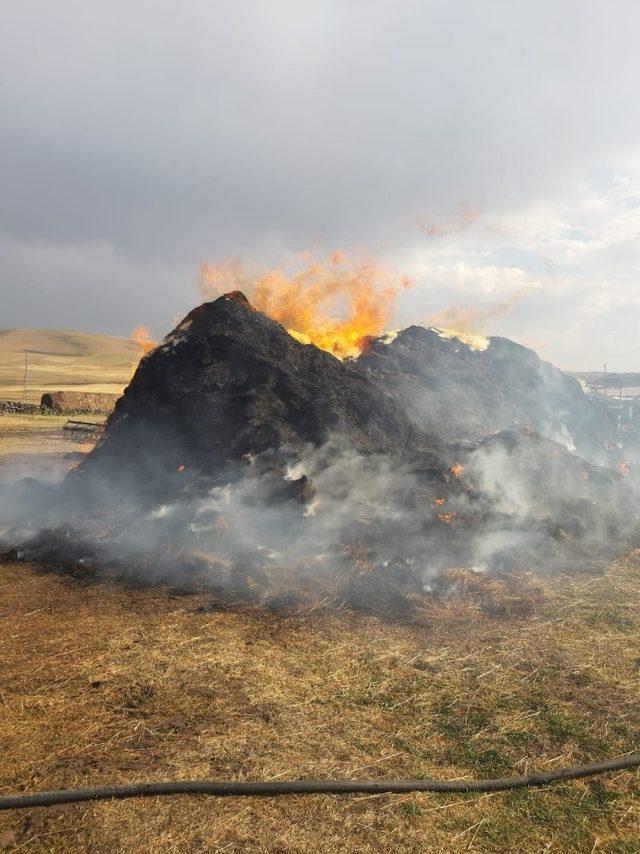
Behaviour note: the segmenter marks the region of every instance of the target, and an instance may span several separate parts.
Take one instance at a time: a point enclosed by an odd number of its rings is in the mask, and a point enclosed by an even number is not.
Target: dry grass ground
[[[140,357],[140,349],[133,341],[104,335],[54,330],[0,330],[0,399],[23,400],[24,350],[30,350],[29,387],[27,398],[28,402],[39,402],[43,393],[54,390],[70,390],[115,393],[121,393],[131,376]]]
[[[1,790],[10,791],[169,778],[267,779],[341,777],[439,777],[492,776],[567,765],[640,748],[639,660],[640,552],[611,565],[603,576],[556,577],[548,583],[536,616],[522,620],[496,620],[460,603],[434,609],[431,620],[401,626],[350,612],[269,614],[254,611],[226,612],[201,595],[177,596],[161,589],[129,589],[107,582],[96,584],[8,563],[0,567],[3,636],[0,704]],[[0,814],[0,841],[11,851],[280,851],[585,851],[634,852],[640,850],[640,790],[637,775],[627,772],[545,789],[480,796],[314,797],[215,800],[195,797],[112,802]]]

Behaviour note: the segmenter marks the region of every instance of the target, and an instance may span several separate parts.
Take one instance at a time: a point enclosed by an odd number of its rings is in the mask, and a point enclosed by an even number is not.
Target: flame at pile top
[[[444,309],[436,315],[432,315],[428,320],[430,326],[443,338],[456,338],[474,350],[481,351],[486,350],[489,345],[489,339],[475,330],[478,323],[485,319],[485,315],[476,309],[451,306]]]
[[[440,337],[448,339],[455,338],[468,346],[471,350],[482,351],[487,349],[490,343],[488,338],[482,335],[458,329],[453,328],[432,327]]]
[[[255,274],[249,273],[239,261],[212,265],[204,264],[201,269],[200,288],[203,297],[212,298],[231,290],[239,290],[246,293],[254,306],[282,324],[292,336],[302,343],[315,345],[342,359],[359,355],[369,338],[378,336],[386,329],[398,294],[410,285],[409,279],[384,267],[370,258],[351,258],[340,252],[334,252],[324,258],[314,258],[308,255],[299,256],[299,263],[291,269],[278,268]]]
[[[428,317],[426,322],[438,334],[444,338],[456,338],[468,346],[471,350],[484,351],[490,346],[490,340],[481,332],[495,319],[505,314],[529,292],[529,286],[517,290],[504,299],[487,306],[448,306],[437,313]]]
[[[156,344],[151,338],[148,328],[144,325],[138,325],[131,333],[131,340],[139,346],[143,354],[144,355],[154,348]]]

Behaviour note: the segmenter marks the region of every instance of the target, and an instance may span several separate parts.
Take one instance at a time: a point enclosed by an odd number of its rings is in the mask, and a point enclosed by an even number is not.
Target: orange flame
[[[487,349],[489,342],[485,336],[473,330],[477,319],[476,310],[459,306],[449,306],[427,318],[427,325],[434,328],[442,337],[459,339],[473,349],[481,351]]]
[[[457,462],[451,467],[451,471],[456,478],[460,478],[464,469],[463,465]]]
[[[624,476],[628,476],[630,473],[630,465],[628,461],[621,460],[618,464],[618,469],[620,473]]]
[[[368,339],[384,332],[392,315],[395,299],[402,290],[410,285],[410,280],[369,258],[357,256],[349,257],[341,252],[334,252],[323,258],[315,258],[307,254],[300,256],[302,263],[255,273],[247,272],[240,261],[211,265],[205,264],[201,267],[200,290],[204,298],[213,298],[227,291],[242,290],[254,306],[282,324],[292,336],[302,343],[315,345],[342,359],[357,356],[366,345]]]
[[[436,498],[433,503],[432,505],[433,507],[442,505],[446,502],[446,498]]]
[[[449,513],[445,514],[438,514],[438,519],[442,522],[446,524],[451,524],[456,516],[456,513]]]
[[[149,331],[146,326],[141,324],[134,329],[131,333],[131,340],[139,346],[143,354],[146,354],[156,346],[155,342],[151,340]]]
[[[426,320],[427,325],[437,330],[443,337],[452,338],[457,338],[473,349],[481,351],[486,350],[489,345],[489,339],[483,334],[491,321],[506,314],[512,307],[526,296],[531,288],[525,287],[517,290],[505,299],[485,307],[458,306],[454,305],[443,308],[441,311],[429,316]]]

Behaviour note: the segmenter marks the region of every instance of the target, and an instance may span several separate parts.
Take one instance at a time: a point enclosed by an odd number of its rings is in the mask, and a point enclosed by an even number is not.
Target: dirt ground
[[[488,777],[555,768],[640,750],[640,551],[619,559],[601,575],[556,576],[543,582],[535,612],[523,618],[487,618],[472,602],[452,600],[405,624],[349,612],[305,608],[291,613],[267,613],[254,609],[227,611],[209,595],[187,595],[41,571],[35,566],[0,562],[0,789],[3,793],[133,781],[202,778],[252,780],[408,777]],[[255,852],[640,851],[640,777],[631,771],[534,790],[476,796],[304,796],[258,799],[156,798],[0,813],[0,851],[173,852],[212,851]],[[30,422],[25,437],[10,447],[31,462],[43,454],[45,422]]]

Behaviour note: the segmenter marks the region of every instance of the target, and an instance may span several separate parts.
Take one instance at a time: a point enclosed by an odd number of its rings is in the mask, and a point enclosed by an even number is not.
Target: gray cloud
[[[4,3],[0,12],[0,108],[4,139],[0,152],[0,205],[2,326],[83,325],[123,333],[142,319],[158,334],[195,299],[195,271],[201,260],[239,255],[250,260],[278,261],[283,253],[320,243],[329,247],[362,244],[384,256],[408,256],[429,241],[416,225],[416,216],[451,218],[463,200],[482,209],[483,215],[509,216],[568,188],[583,175],[639,146],[640,116],[634,108],[640,60],[636,45],[640,8],[633,0],[515,3],[511,0],[426,2],[239,0],[224,2],[97,2],[24,0]]]

